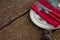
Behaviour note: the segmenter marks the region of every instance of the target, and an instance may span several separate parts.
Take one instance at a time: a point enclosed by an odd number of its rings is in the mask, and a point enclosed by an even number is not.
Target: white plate
[[[54,26],[48,23],[38,15],[37,16],[36,12],[31,9],[30,12],[30,17],[34,24],[36,24],[38,27],[49,30],[52,30],[60,28],[60,27],[55,28]]]

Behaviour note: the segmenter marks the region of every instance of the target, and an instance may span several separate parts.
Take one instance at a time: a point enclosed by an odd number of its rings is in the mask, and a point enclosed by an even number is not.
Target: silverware
[[[43,10],[42,11],[50,15],[52,18],[55,19],[57,22],[60,23],[60,19],[58,18],[56,16],[60,17],[60,16],[58,16],[57,14],[40,3],[38,3],[39,6],[38,9],[41,9],[42,8]],[[41,8],[39,8],[40,6]],[[53,15],[54,13],[55,15]]]
[[[40,3],[38,1],[37,4],[43,8],[45,10],[49,12],[51,12],[53,11],[49,9]]]
[[[49,13],[49,9],[46,9],[43,5],[40,5],[40,3],[38,3],[37,8],[40,11],[47,13],[47,14]],[[43,6],[43,7],[42,7]],[[43,8],[44,7],[44,8]]]
[[[54,11],[50,9],[38,2],[36,3],[42,7],[42,8],[50,13],[51,13],[57,17],[58,18],[60,18],[60,16],[59,13],[58,15],[59,11],[57,12],[55,11],[54,13]],[[59,9],[54,9],[57,10]]]

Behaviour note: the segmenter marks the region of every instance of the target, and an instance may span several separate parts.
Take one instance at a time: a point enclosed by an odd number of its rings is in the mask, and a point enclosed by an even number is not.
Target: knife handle
[[[49,23],[51,24],[55,27],[59,26],[59,23],[51,18],[43,12],[39,11],[35,6],[30,7],[40,16],[44,19]]]

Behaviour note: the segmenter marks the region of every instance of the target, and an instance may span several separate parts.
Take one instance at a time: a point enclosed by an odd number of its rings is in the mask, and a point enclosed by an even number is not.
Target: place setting
[[[44,34],[45,39],[43,38],[43,40],[47,39],[45,40],[52,40],[52,34],[55,34],[53,32],[54,30],[58,30],[60,27],[60,12],[59,7],[60,9],[60,2],[59,4],[58,0],[38,0],[40,1],[31,6],[30,15],[30,17],[33,23],[39,27],[43,29],[44,29],[45,36]]]

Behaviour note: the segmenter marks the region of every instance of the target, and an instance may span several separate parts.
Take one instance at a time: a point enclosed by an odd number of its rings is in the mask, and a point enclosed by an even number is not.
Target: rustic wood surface
[[[51,40],[60,40],[60,29],[57,30],[53,33],[52,38]]]
[[[31,6],[35,1],[36,3],[36,0],[0,0],[0,29],[4,27],[12,22],[24,14]]]
[[[0,31],[0,40],[41,40],[42,36],[43,30],[38,28],[37,26],[33,24],[31,20],[30,21],[29,13],[26,14],[20,18],[18,19],[14,22],[9,25],[1,30]]]
[[[41,40],[43,34],[43,30],[41,28],[39,28],[37,26],[33,24],[29,16],[29,13],[26,13],[29,9],[31,7],[31,5],[33,5],[37,0],[0,0],[0,28],[1,30],[0,30],[0,40]],[[56,34],[55,38],[60,33]],[[55,33],[57,33],[57,32],[53,33],[55,35]],[[54,39],[54,37],[52,38],[52,40]],[[3,29],[1,29],[2,27]],[[4,28],[5,27],[5,28]],[[53,35],[52,36],[53,36]],[[58,37],[57,38],[58,38]]]

